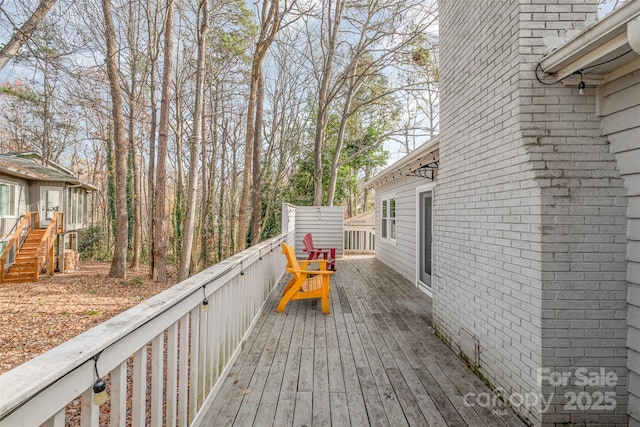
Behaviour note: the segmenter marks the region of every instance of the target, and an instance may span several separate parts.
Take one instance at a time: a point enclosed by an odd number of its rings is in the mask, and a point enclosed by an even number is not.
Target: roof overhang
[[[439,160],[439,136],[436,136],[407,155],[388,167],[363,185],[368,189],[377,187],[383,184],[405,176],[425,176],[423,172],[429,176],[429,170],[431,174],[430,178],[434,179]]]
[[[46,166],[39,163],[42,158],[39,154],[32,152],[25,153],[12,153],[0,154],[0,173],[30,181],[42,181],[55,182],[72,187],[82,188],[89,191],[98,191],[97,187],[79,180],[71,171],[51,161]]]
[[[598,85],[607,83],[633,71],[640,69],[640,52],[634,51],[629,42],[628,23],[636,19],[640,19],[640,1],[628,1],[605,17],[592,25],[554,51],[543,58],[540,64],[543,71],[550,74],[554,74],[557,80],[566,79],[562,81],[567,84],[576,84],[581,76],[569,77],[581,71],[586,84]]]

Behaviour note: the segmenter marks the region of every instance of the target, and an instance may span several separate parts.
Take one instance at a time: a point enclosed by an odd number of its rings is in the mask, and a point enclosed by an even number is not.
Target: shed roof
[[[73,185],[77,185],[89,190],[97,190],[97,188],[81,181],[69,170],[53,162],[49,161],[48,165],[42,164],[42,157],[38,154],[34,152],[28,152],[24,153],[8,153],[0,154],[0,172],[24,179],[36,181],[49,181],[65,183]]]
[[[354,216],[345,220],[344,223],[345,226],[358,227],[369,226],[373,227],[375,223],[375,213],[373,210],[369,210]]]
[[[436,136],[431,139],[417,148],[416,149],[388,167],[364,184],[365,188],[375,188],[383,184],[394,180],[402,176],[415,175],[419,170],[435,163],[436,168],[439,161],[439,136]]]

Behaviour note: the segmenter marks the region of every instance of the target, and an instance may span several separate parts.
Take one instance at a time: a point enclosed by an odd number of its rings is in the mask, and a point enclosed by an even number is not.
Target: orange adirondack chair
[[[304,246],[303,251],[308,253],[308,260],[322,259],[320,257],[325,260],[327,260],[328,269],[334,271],[335,271],[336,252],[336,248],[316,248],[314,245],[312,235],[311,233],[307,233],[303,239],[303,244]]]
[[[286,286],[284,290],[283,295],[276,309],[277,312],[283,312],[290,300],[321,298],[322,313],[326,314],[330,313],[329,301],[330,277],[334,272],[327,269],[327,260],[304,260],[299,263],[295,255],[293,247],[282,243],[281,245],[283,254],[287,257],[287,271],[293,275],[293,277]],[[319,263],[320,270],[307,270],[308,263]]]

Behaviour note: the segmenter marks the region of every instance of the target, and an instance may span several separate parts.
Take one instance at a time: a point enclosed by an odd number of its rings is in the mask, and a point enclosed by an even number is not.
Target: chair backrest
[[[300,269],[294,250],[293,246],[290,246],[283,242],[281,245],[282,249],[282,253],[286,255],[287,261],[287,265],[286,267],[287,271],[300,270]]]
[[[310,252],[315,251],[315,248],[313,243],[312,234],[310,233],[306,233],[303,239],[304,251],[306,252]]]

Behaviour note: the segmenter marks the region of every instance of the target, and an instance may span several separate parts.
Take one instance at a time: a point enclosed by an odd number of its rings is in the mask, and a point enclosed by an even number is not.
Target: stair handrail
[[[14,249],[16,254],[23,242],[20,237],[24,229],[30,230],[34,228],[34,221],[37,222],[38,215],[37,212],[27,212],[18,224],[14,233],[0,256],[0,283],[4,281],[6,259]]]
[[[59,212],[55,212],[52,217],[38,245],[35,255],[37,261],[34,268],[34,280],[37,280],[42,267],[43,263],[48,261],[47,273],[53,274],[53,258],[54,254],[53,251],[54,237],[59,233],[64,231],[63,213]]]

